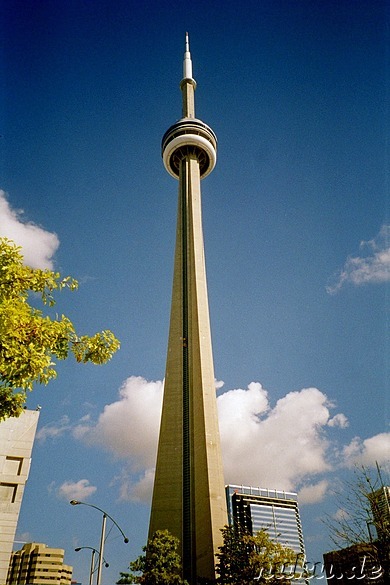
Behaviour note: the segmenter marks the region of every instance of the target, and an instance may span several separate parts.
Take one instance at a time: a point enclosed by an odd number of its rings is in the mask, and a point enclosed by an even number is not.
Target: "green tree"
[[[129,573],[121,572],[120,573],[120,577],[118,581],[117,580],[116,585],[126,585],[134,583],[133,578]]]
[[[120,585],[136,583],[136,584],[153,585],[189,585],[181,577],[182,570],[181,559],[177,550],[179,542],[177,538],[172,535],[166,530],[158,530],[143,548],[145,554],[141,555],[134,561],[130,563],[130,573],[120,573],[120,578],[116,583]]]
[[[77,334],[71,321],[65,316],[52,318],[30,304],[32,297],[39,295],[44,306],[51,307],[56,303],[52,294],[65,288],[76,290],[79,283],[70,277],[61,278],[59,273],[48,270],[37,269],[24,265],[20,248],[7,238],[0,238],[0,421],[8,417],[20,415],[26,402],[26,392],[32,390],[35,383],[47,384],[50,380],[56,377],[55,363],[53,359],[63,360],[72,352],[78,362],[106,363],[119,347],[119,342],[111,331],[106,330],[91,336]]]
[[[221,585],[256,585],[261,585],[266,583],[270,585],[278,584],[285,585],[291,583],[292,577],[303,572],[296,566],[297,556],[293,550],[271,540],[266,530],[262,530],[253,535],[238,530],[231,526],[226,526],[222,529],[223,543],[217,554],[217,577],[216,584]]]
[[[377,464],[375,470],[365,466],[356,466],[354,470],[354,478],[350,481],[345,481],[340,492],[336,494],[336,501],[339,509],[336,514],[325,516],[324,523],[329,530],[329,536],[338,549],[370,542],[372,553],[372,559],[375,565],[382,567],[384,575],[390,576],[390,511],[388,486],[390,485],[388,473]]]

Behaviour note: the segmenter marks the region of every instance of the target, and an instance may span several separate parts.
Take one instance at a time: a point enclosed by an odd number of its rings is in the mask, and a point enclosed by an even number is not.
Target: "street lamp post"
[[[97,580],[97,585],[100,585],[101,581],[102,567],[102,560],[104,548],[105,540],[105,535],[106,521],[107,517],[105,513],[103,513],[102,524],[101,532],[100,549],[100,553],[98,565]]]
[[[72,505],[85,505],[96,509],[103,514],[100,545],[99,556],[98,569],[96,585],[101,585],[101,578],[103,559],[105,539],[106,521],[108,517],[118,529],[122,535],[124,542],[128,544],[129,540],[126,536],[123,531],[114,519],[106,512],[102,509],[95,505],[83,502],[76,500],[71,500],[70,503]]]
[[[90,576],[89,585],[93,585],[93,579],[94,565],[95,549],[92,550],[91,561]]]
[[[88,549],[92,551],[91,560],[90,574],[89,585],[93,585],[93,574],[95,571],[95,565],[94,561],[96,552],[99,556],[99,551],[92,547],[86,546],[82,546],[84,547],[79,547],[75,548],[75,551],[78,552],[83,549]],[[103,561],[105,565],[105,567],[109,567],[109,565],[103,557]]]

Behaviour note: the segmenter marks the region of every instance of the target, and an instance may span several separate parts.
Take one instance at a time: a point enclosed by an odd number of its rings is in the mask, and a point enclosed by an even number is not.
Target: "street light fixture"
[[[91,560],[90,572],[89,585],[93,585],[93,574],[95,571],[94,561],[96,552],[99,556],[99,551],[92,547],[86,546],[82,546],[84,547],[78,547],[74,549],[77,553],[78,552],[83,549],[89,549],[92,551]],[[103,557],[103,561],[107,569],[109,566],[109,564]]]
[[[124,544],[129,542],[129,540],[126,536],[123,531],[114,519],[106,512],[102,509],[95,505],[76,500],[71,500],[70,504],[74,506],[79,505],[85,505],[96,509],[103,514],[102,521],[101,538],[100,542],[99,557],[97,579],[96,585],[101,585],[101,577],[102,569],[105,538],[106,521],[108,517],[118,529],[120,532],[124,540]]]

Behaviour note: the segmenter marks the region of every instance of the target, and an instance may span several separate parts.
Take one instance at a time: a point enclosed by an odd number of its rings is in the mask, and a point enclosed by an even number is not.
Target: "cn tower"
[[[162,155],[165,168],[179,183],[178,210],[172,300],[163,404],[149,532],[149,538],[158,530],[166,529],[179,539],[184,578],[192,585],[200,578],[215,579],[215,554],[222,543],[221,528],[227,524],[226,506],[217,410],[202,227],[200,182],[215,168],[217,141],[216,136],[210,127],[195,117],[194,95],[196,83],[193,77],[188,35],[186,39],[183,68],[183,78],[180,84],[183,102],[183,117],[167,130],[162,140]]]

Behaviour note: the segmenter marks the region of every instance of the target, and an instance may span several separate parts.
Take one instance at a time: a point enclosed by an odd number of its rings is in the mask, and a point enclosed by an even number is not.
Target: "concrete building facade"
[[[162,154],[166,170],[179,181],[179,196],[172,300],[163,404],[149,532],[150,538],[156,530],[166,529],[179,539],[184,576],[191,585],[200,577],[213,579],[215,575],[215,554],[222,543],[221,529],[227,521],[222,462],[219,434],[205,266],[202,225],[200,181],[212,171],[215,165],[217,140],[212,129],[195,117],[194,94],[196,83],[192,75],[192,65],[187,34],[181,87],[183,104],[183,117],[166,132],[162,141]]]
[[[5,585],[6,581],[8,568],[12,550],[24,491],[30,468],[31,456],[39,415],[39,411],[33,411],[25,410],[19,418],[12,417],[0,423],[0,585]]]
[[[9,568],[7,580],[7,585],[71,585],[72,579],[73,567],[64,564],[64,550],[57,548],[49,548],[46,544],[40,543],[27,543],[18,551],[12,553]]]

